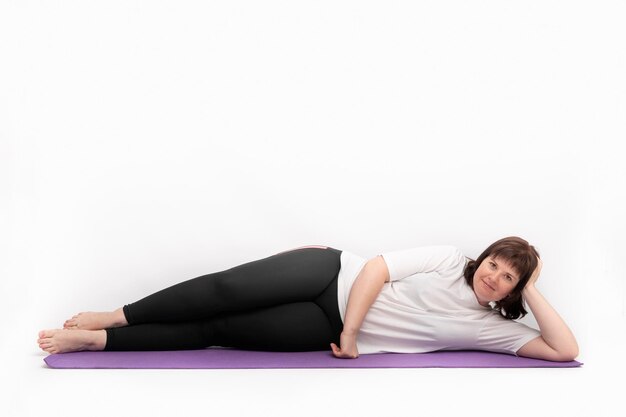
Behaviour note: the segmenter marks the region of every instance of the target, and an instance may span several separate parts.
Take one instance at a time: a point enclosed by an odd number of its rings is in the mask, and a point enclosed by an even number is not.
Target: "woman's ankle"
[[[115,323],[115,326],[118,327],[127,326],[128,322],[124,313],[123,308],[124,307],[121,307],[113,311]]]
[[[90,346],[87,350],[102,351],[105,349],[107,339],[107,334],[106,330],[96,330],[89,332],[93,332],[93,337],[90,342]]]

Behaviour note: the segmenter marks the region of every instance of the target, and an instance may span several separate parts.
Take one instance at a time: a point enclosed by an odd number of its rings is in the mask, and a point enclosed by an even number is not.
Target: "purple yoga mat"
[[[515,368],[538,367],[577,367],[583,364],[577,361],[557,362],[525,358],[506,354],[481,351],[442,351],[426,353],[399,353],[363,354],[355,359],[342,359],[334,357],[330,351],[301,352],[277,352],[249,351],[225,348],[210,348],[199,350],[174,351],[120,352],[88,351],[56,354],[52,354],[43,359],[50,368],[93,369],[226,369],[279,368],[416,368],[429,367],[452,368]]]

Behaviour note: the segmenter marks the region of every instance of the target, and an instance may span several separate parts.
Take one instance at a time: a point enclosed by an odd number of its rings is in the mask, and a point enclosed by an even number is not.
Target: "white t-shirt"
[[[429,246],[391,252],[382,254],[390,273],[390,282],[385,283],[380,293],[368,311],[357,336],[357,348],[360,354],[389,352],[406,353],[417,353],[441,350],[484,350],[517,355],[517,351],[526,343],[541,335],[540,331],[522,323],[504,318],[497,310],[480,305],[472,289],[465,280],[463,273],[467,260],[460,250],[452,246]],[[348,300],[352,286],[367,259],[342,250],[341,267],[338,278],[338,301],[342,322],[344,321]]]

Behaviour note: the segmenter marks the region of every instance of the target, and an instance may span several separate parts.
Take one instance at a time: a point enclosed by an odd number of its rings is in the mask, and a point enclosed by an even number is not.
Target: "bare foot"
[[[82,312],[65,321],[63,328],[73,330],[77,329],[88,330],[100,330],[115,327],[120,327],[128,325],[127,321],[122,308],[120,308],[112,312]]]
[[[105,330],[89,331],[91,330],[79,330],[53,329],[51,330],[43,330],[39,332],[39,336],[38,343],[40,348],[45,351],[52,354],[86,350],[104,350],[107,335]]]

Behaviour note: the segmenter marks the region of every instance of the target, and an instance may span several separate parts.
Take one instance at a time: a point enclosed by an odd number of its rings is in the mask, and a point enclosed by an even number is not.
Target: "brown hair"
[[[514,320],[525,316],[527,312],[524,307],[524,301],[522,295],[522,291],[536,267],[538,263],[537,259],[539,255],[538,251],[525,240],[515,236],[511,236],[499,240],[491,244],[475,261],[470,259],[465,268],[464,275],[466,281],[473,290],[473,278],[476,270],[487,256],[501,259],[511,264],[511,267],[519,274],[519,281],[516,286],[506,298],[495,302],[495,306],[493,308],[499,311],[501,315],[508,319]]]

